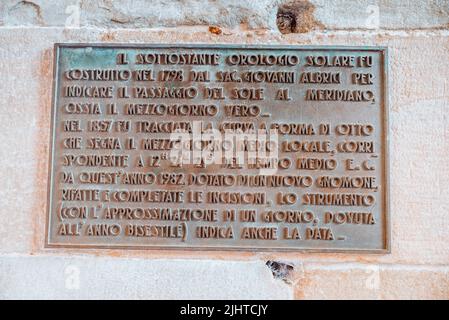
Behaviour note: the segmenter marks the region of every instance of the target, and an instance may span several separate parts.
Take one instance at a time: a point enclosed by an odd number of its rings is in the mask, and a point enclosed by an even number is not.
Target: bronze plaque
[[[47,247],[135,248],[231,250],[296,250],[389,252],[388,184],[387,59],[386,49],[375,47],[303,47],[289,46],[56,44],[55,62],[47,236]]]

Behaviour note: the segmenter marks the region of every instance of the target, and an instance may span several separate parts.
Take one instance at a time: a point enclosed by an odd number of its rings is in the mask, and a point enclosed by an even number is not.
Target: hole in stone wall
[[[291,280],[292,274],[294,270],[294,266],[290,264],[282,262],[270,260],[269,259],[266,263],[267,267],[271,270],[272,274],[275,279],[280,279],[287,283],[291,283]]]
[[[281,33],[286,34],[295,32],[296,26],[296,19],[294,14],[290,12],[283,13],[278,11],[277,18],[277,24],[278,28]]]
[[[315,29],[324,27],[320,22],[316,20],[314,16],[315,6],[306,0],[291,0],[280,5],[278,9],[277,16],[276,20],[279,31],[284,34],[293,33],[305,33]]]

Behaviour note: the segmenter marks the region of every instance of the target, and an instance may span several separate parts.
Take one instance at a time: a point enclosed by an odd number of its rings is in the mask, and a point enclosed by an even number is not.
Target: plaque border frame
[[[55,248],[74,249],[140,250],[179,251],[242,252],[258,252],[321,253],[344,253],[391,254],[390,186],[390,174],[389,107],[389,76],[388,63],[389,51],[387,46],[372,46],[312,45],[287,45],[277,44],[269,45],[247,44],[228,44],[224,43],[210,44],[181,43],[177,44],[159,43],[101,43],[97,42],[87,43],[70,43],[56,42],[53,47],[53,68],[52,87],[49,156],[47,186],[47,194],[44,249],[51,249]],[[383,179],[384,185],[382,189],[384,200],[383,208],[384,224],[382,228],[384,239],[384,246],[378,249],[348,248],[305,248],[283,247],[243,247],[174,246],[124,245],[73,244],[65,243],[50,243],[51,208],[52,204],[52,188],[54,181],[54,158],[56,126],[57,96],[59,89],[59,49],[64,48],[82,48],[84,47],[111,48],[131,49],[146,48],[207,49],[242,49],[249,50],[254,49],[295,50],[352,51],[370,51],[379,52],[382,58],[382,70],[381,74],[382,102],[383,110],[381,122],[382,128],[381,136],[383,153],[382,161],[384,166]]]

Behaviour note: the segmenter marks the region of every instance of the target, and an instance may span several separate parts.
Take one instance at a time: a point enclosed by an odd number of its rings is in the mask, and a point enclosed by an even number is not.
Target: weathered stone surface
[[[91,1],[80,1],[76,2],[69,0],[52,2],[41,0],[26,1],[8,0],[0,3],[0,20],[5,25],[67,26],[71,27],[90,26],[113,28],[134,27],[167,27],[201,25],[219,25],[225,27],[234,27],[243,24],[251,28],[275,28],[275,16],[277,9],[277,0],[263,0],[255,2],[250,0],[229,0],[220,2],[209,0],[185,0],[181,1],[145,0],[135,0],[113,1],[109,0]]]
[[[127,259],[86,257],[0,257],[0,299],[288,299],[292,298],[292,287],[272,277],[271,272],[260,262],[250,262],[183,260],[175,259],[171,260]]]
[[[449,299],[449,267],[406,266],[402,265],[395,266],[385,265],[342,264],[328,265],[306,264],[303,269],[303,273],[296,285],[295,299]]]
[[[443,29],[447,29],[449,25],[449,1],[445,0],[431,1],[410,1],[398,0],[380,1],[358,0],[354,1],[350,0],[339,0],[333,1],[331,6],[328,1],[322,0],[313,0],[312,3],[316,6],[315,15],[316,19],[324,24],[326,28],[331,30],[380,29],[401,30],[412,29],[429,29],[434,28]]]
[[[89,1],[81,0],[77,1],[69,0],[54,1],[36,0],[5,0],[0,3],[0,24],[8,26],[64,26],[68,27],[91,26],[105,28],[140,28],[206,25],[216,25],[229,28],[241,27],[245,29],[269,29],[277,31],[276,16],[279,9],[288,8],[295,14],[297,26],[295,32],[306,32],[318,29],[334,30],[377,29],[447,29],[449,25],[449,0],[404,1],[400,0],[381,1],[359,0],[337,0],[331,2],[324,0],[225,0],[221,1],[201,0],[166,1],[160,0],[127,0],[117,1],[111,0]]]
[[[31,256],[2,256],[0,260],[0,299],[184,299],[381,299],[449,299],[449,268],[442,266],[422,266],[346,263],[331,264],[327,263],[292,263],[294,268],[287,281],[274,277],[262,261],[185,260],[175,259],[133,259],[90,257]]]

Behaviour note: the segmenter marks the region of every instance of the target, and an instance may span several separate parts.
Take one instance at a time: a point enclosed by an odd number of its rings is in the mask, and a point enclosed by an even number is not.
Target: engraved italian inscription
[[[123,45],[61,44],[55,46],[55,70],[47,235],[47,247],[160,248],[235,250],[296,250],[385,252],[389,251],[386,76],[386,50],[382,48],[322,47],[268,47],[179,45]]]

